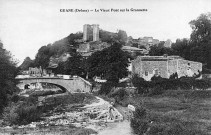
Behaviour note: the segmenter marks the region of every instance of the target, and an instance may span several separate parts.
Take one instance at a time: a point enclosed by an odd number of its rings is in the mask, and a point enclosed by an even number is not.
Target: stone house
[[[145,49],[140,49],[136,47],[127,46],[123,46],[122,49],[124,51],[128,52],[133,56],[135,56],[137,52],[138,53],[142,54],[145,55],[146,55],[150,52]]]
[[[169,78],[172,74],[177,73],[178,77],[179,78],[183,76],[187,76],[190,77],[196,75],[198,75],[202,70],[202,64],[203,63],[186,60],[179,56],[139,56],[134,60],[132,62],[132,74],[137,74],[141,77],[148,81],[150,81],[153,76],[160,76],[163,78]]]

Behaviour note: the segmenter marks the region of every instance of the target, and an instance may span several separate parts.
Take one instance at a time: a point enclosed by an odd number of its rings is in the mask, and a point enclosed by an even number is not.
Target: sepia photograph
[[[211,135],[211,0],[206,0],[0,0],[0,135]]]

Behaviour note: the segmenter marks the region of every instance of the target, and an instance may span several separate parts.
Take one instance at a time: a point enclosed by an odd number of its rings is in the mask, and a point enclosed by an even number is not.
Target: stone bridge
[[[63,90],[66,90],[70,92],[90,92],[92,89],[92,84],[84,79],[80,77],[76,77],[65,79],[61,77],[16,77],[16,80],[19,80],[19,82],[17,86],[20,88],[22,85],[22,87],[28,84],[37,83],[47,83],[55,85]]]

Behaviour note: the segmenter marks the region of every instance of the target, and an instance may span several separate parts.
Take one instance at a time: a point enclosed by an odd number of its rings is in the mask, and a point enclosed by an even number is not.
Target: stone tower
[[[99,25],[98,24],[88,25],[90,24],[85,24],[83,27],[83,40],[86,41],[99,41]]]
[[[99,41],[99,26],[100,25],[96,24],[91,25],[93,26],[93,41]]]

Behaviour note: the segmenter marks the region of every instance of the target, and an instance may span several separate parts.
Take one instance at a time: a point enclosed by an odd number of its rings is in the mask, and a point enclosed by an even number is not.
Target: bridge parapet
[[[70,92],[88,92],[92,91],[92,84],[88,81],[80,77],[75,77],[67,78],[55,76],[53,77],[33,77],[29,76],[31,77],[16,77],[17,80],[19,80],[19,85],[24,85],[34,83],[48,83],[56,85],[64,89],[65,89]]]

